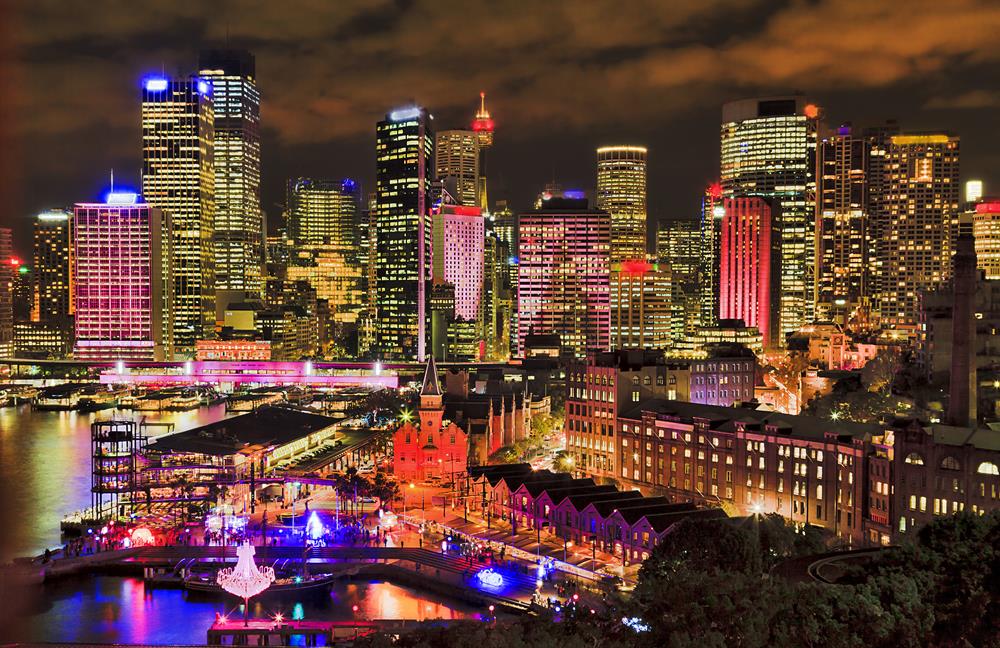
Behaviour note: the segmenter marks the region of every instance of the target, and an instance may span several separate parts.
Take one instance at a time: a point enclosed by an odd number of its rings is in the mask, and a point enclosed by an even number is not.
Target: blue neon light
[[[421,108],[414,106],[412,107],[402,108],[390,112],[389,117],[391,121],[400,121],[417,118],[421,113]]]
[[[568,199],[584,199],[586,196],[584,191],[580,190],[568,190],[564,192],[564,197]]]
[[[146,90],[150,92],[160,92],[166,90],[168,86],[168,81],[166,78],[158,77],[153,77],[145,80],[144,85]]]
[[[203,95],[208,95],[211,89],[210,85],[207,81],[203,80],[198,80],[197,85],[198,92]]]
[[[341,189],[342,193],[352,193],[355,191],[357,184],[354,180],[349,178],[345,178],[342,182]]]
[[[477,573],[475,577],[476,579],[482,587],[497,590],[501,589],[504,585],[504,580],[502,575],[497,571],[488,568]]]

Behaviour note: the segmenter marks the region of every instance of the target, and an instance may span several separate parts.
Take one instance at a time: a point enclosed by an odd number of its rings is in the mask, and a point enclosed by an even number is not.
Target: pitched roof
[[[668,514],[694,511],[696,508],[693,503],[673,503],[651,502],[641,506],[632,507],[632,506],[620,507],[619,512],[623,518],[629,525],[633,525],[643,517],[651,515]]]
[[[566,497],[563,501],[568,500],[573,507],[578,511],[582,511],[585,507],[592,503],[600,501],[620,501],[634,499],[642,497],[641,493],[637,490],[621,492],[613,490],[608,492],[571,495]]]
[[[711,508],[709,509],[700,509],[684,511],[679,511],[646,515],[645,518],[655,532],[662,533],[681,520],[693,517],[697,517],[708,520],[715,519],[722,519],[728,517],[722,508]]]
[[[639,499],[623,501],[598,501],[591,504],[603,519],[616,512],[628,508],[642,507],[651,511],[658,507],[668,504],[668,500],[664,497],[643,497]]]
[[[569,489],[589,487],[594,485],[593,479],[588,478],[581,478],[577,479],[569,479],[563,484],[560,483],[558,487],[552,488],[551,484],[546,482],[526,481],[523,485],[528,492],[534,497],[538,497],[547,491],[565,490]]]
[[[420,396],[442,396],[443,394],[440,387],[437,369],[434,360],[433,355],[428,357],[428,362],[426,366],[421,389]]]

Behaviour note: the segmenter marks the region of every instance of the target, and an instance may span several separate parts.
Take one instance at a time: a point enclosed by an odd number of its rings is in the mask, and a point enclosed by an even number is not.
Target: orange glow
[[[812,119],[818,117],[819,113],[819,107],[813,104],[807,104],[804,109],[804,113],[806,117]]]

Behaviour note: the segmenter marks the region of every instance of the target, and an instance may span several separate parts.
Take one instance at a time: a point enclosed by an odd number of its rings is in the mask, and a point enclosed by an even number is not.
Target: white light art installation
[[[248,617],[248,602],[250,598],[261,593],[267,589],[275,579],[274,569],[267,566],[259,567],[254,563],[255,548],[250,544],[246,542],[237,549],[237,564],[232,568],[226,568],[219,571],[217,575],[217,583],[226,591],[244,599],[244,620],[246,626]]]

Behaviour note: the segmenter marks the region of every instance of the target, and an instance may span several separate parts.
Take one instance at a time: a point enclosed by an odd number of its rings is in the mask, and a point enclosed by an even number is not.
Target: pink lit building
[[[607,351],[610,343],[611,308],[610,301],[610,216],[607,212],[590,209],[586,198],[569,197],[546,197],[539,209],[522,213],[519,220],[518,356],[524,356],[525,338],[529,335],[559,334],[563,352],[581,358],[591,353]]]
[[[106,203],[77,203],[74,208],[74,270],[77,283],[74,358],[78,360],[162,360],[171,356],[168,332],[172,284],[168,257],[164,258],[164,241],[169,240],[170,220],[160,210],[138,201],[137,195],[128,193],[110,193]]]
[[[484,265],[485,223],[481,210],[477,207],[443,204],[433,216],[433,277],[436,282],[447,282],[455,286],[455,317],[469,321],[477,320],[482,293]]]
[[[778,297],[780,252],[771,205],[760,197],[742,197],[725,199],[720,238],[719,319],[743,320],[745,326],[758,328],[762,336],[765,348],[780,347],[779,305],[780,301]]]

